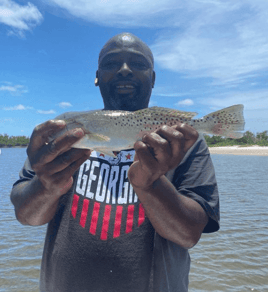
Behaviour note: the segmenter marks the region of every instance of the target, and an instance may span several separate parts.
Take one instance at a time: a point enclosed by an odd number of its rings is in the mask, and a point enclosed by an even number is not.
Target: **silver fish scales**
[[[195,128],[198,132],[207,134],[218,135],[233,138],[242,138],[245,122],[243,115],[243,105],[240,104],[231,106],[207,115],[199,119],[192,119],[198,114],[194,112],[186,112],[167,108],[157,107],[153,107],[131,112],[118,110],[114,111],[108,110],[96,110],[84,112],[71,112],[65,113],[55,118],[57,120],[65,120],[66,124],[66,128],[51,139],[54,139],[64,132],[78,127],[83,129],[85,133],[84,137],[71,147],[77,148],[92,149],[110,156],[114,156],[113,151],[119,151],[123,149],[128,149],[133,148],[134,143],[142,138],[145,133],[154,131],[164,125],[171,126],[180,123],[185,123]]]

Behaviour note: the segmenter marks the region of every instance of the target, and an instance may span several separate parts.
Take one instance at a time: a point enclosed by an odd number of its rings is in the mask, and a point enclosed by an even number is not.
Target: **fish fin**
[[[191,119],[198,114],[195,112],[189,112],[183,111],[167,108],[154,106],[154,107],[147,108],[133,112],[135,113],[133,114],[144,115],[148,114],[153,115],[167,115],[171,117],[179,117],[187,119]]]
[[[203,132],[209,134],[228,137],[237,139],[243,137],[243,133],[240,132],[244,130],[245,121],[243,115],[243,111],[244,107],[241,103],[237,105],[234,105],[212,113],[204,116],[202,120],[206,122],[207,126]]]
[[[94,142],[98,144],[100,144],[104,142],[107,142],[111,139],[108,137],[100,134],[92,133],[87,132],[82,138],[72,145],[72,148],[87,149],[95,150],[94,145]],[[91,143],[92,141],[93,143]]]
[[[98,152],[99,152],[108,156],[110,156],[116,158],[117,156],[111,151],[104,148],[98,147],[93,149]]]
[[[100,134],[97,133],[87,132],[85,136],[89,136],[88,137],[91,141],[102,142],[106,142],[110,141],[110,137]]]

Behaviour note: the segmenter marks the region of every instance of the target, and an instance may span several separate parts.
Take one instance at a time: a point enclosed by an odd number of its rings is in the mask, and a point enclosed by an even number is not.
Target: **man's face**
[[[148,107],[150,97],[153,85],[154,85],[155,74],[153,70],[153,62],[150,54],[147,48],[135,40],[127,37],[122,39],[121,42],[113,42],[106,47],[99,60],[99,67],[97,73],[101,93],[104,103],[104,108],[107,110],[124,110],[133,111]]]

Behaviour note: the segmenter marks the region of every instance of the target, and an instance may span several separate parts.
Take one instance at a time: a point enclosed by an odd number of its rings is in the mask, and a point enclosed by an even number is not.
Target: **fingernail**
[[[84,135],[84,131],[80,128],[76,129],[73,130],[73,135],[77,137],[82,137]]]

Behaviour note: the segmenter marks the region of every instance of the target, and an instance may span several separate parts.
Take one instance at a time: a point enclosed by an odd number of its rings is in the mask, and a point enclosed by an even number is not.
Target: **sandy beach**
[[[268,156],[268,148],[267,146],[263,146],[263,147],[256,145],[255,145],[248,147],[234,146],[214,147],[209,147],[209,150],[211,154],[222,154],[241,155],[251,155],[264,156]]]

